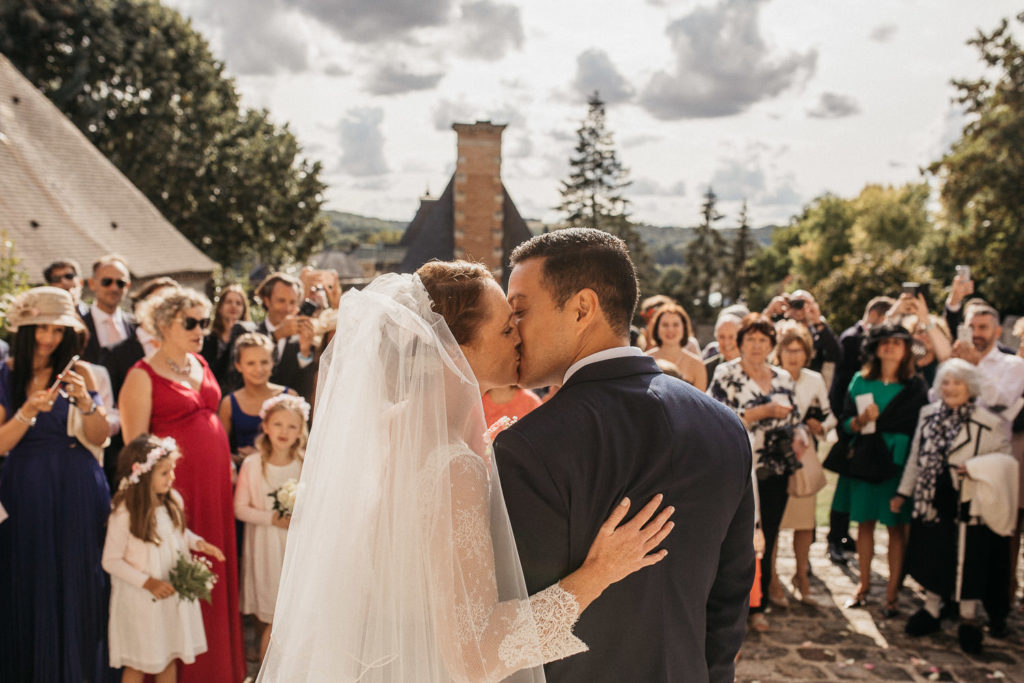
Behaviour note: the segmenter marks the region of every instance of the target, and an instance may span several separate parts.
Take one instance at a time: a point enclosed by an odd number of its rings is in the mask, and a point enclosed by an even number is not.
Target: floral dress
[[[740,416],[749,409],[772,402],[776,402],[793,406],[797,405],[795,393],[796,386],[789,373],[774,366],[768,366],[773,374],[769,393],[765,393],[761,387],[743,371],[739,358],[717,366],[707,393]],[[792,448],[793,430],[800,420],[799,411],[794,410],[784,418],[770,418],[746,425],[751,438],[755,472],[760,480],[770,476],[790,474],[798,468]]]

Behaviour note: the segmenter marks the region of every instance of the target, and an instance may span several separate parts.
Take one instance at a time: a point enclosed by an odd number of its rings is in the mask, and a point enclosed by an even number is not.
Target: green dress
[[[875,484],[843,476],[838,480],[832,506],[833,510],[849,513],[851,520],[857,522],[880,521],[887,526],[910,523],[912,506],[904,504],[899,514],[892,514],[889,505],[890,500],[896,493],[909,452],[911,437],[904,434],[882,432],[882,438],[893,454],[894,463],[900,468],[899,473],[891,479]],[[899,383],[887,384],[879,380],[864,379],[859,371],[850,383],[849,392],[852,399],[861,394],[871,393],[881,413],[906,385]],[[849,434],[853,434],[849,418],[840,425]]]

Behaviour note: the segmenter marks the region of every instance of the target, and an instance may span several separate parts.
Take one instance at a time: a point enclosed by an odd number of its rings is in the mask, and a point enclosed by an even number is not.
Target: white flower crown
[[[145,462],[133,462],[129,475],[121,479],[118,488],[119,491],[125,490],[130,486],[139,483],[141,477],[150,471],[159,460],[170,455],[179,450],[176,442],[172,437],[167,437],[160,440],[147,452]]]
[[[269,413],[279,406],[299,411],[302,415],[304,420],[308,423],[310,415],[310,405],[302,397],[283,393],[266,400],[262,405],[259,414],[261,420],[266,418]]]

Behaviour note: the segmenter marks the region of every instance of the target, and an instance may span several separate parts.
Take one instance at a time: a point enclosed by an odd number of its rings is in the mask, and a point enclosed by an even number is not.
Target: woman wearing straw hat
[[[105,638],[107,617],[106,578],[100,563],[110,499],[107,483],[97,457],[109,434],[104,410],[98,400],[92,375],[86,363],[71,363],[83,345],[84,326],[76,315],[71,295],[57,287],[40,287],[21,293],[8,308],[7,325],[14,333],[11,358],[0,366],[0,452],[9,452],[0,475],[0,503],[9,517],[0,524],[0,627],[0,681],[99,680],[106,670]]]

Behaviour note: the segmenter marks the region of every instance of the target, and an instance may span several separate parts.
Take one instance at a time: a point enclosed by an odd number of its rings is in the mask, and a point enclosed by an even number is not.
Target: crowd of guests
[[[8,307],[5,321],[12,335],[9,347],[0,347],[0,452],[6,453],[0,473],[0,556],[10,559],[0,564],[0,680],[142,681],[147,674],[159,681],[242,681],[246,675],[241,616],[252,615],[260,638],[260,657],[267,647],[289,523],[288,509],[273,502],[298,479],[311,415],[318,357],[328,340],[340,291],[336,274],[306,269],[301,278],[271,272],[253,292],[265,315],[261,323],[252,322],[249,297],[239,285],[225,286],[213,304],[204,294],[162,276],[133,289],[129,264],[114,254],[94,262],[88,282],[92,303],[82,301],[86,281],[76,261],[55,261],[43,272],[47,285],[21,292]],[[216,578],[208,603],[178,599],[169,574],[180,558],[195,553],[205,559]]]
[[[868,303],[862,319],[838,335],[831,329],[812,293],[802,290],[775,297],[763,311],[750,312],[742,304],[724,309],[714,325],[714,340],[700,352],[687,313],[667,297],[653,297],[640,304],[647,327],[634,338],[662,367],[728,406],[744,422],[751,440],[757,495],[759,574],[751,595],[750,628],[769,630],[765,604],[788,605],[789,600],[773,565],[779,529],[792,529],[796,571],[792,579],[793,598],[815,605],[808,578],[809,552],[814,535],[816,495],[825,485],[821,465],[840,474],[831,504],[828,558],[845,566],[855,550],[860,581],[847,609],[869,607],[875,526],[881,522],[888,530],[888,577],[880,612],[887,618],[899,617],[899,593],[908,574],[925,590],[925,605],[906,620],[906,632],[917,637],[942,629],[941,619],[959,617],[958,639],[965,652],[980,652],[983,634],[982,606],[990,636],[1003,637],[1013,596],[1024,508],[1024,417],[1024,345],[1017,354],[1002,345],[1001,315],[990,303],[972,296],[974,283],[958,274],[940,315],[931,313],[924,295],[910,287],[896,298],[881,295]],[[1013,334],[1024,335],[1024,322],[1019,322]],[[857,523],[856,538],[850,538],[850,522]]]
[[[241,615],[255,618],[261,659],[268,643],[289,520],[276,495],[299,477],[315,392],[319,356],[329,340],[341,291],[336,275],[306,268],[300,277],[271,272],[249,295],[241,285],[225,285],[214,300],[167,277],[132,286],[129,263],[113,254],[94,263],[87,281],[93,301],[84,303],[85,275],[70,258],[53,263],[43,272],[47,285],[20,293],[6,311],[11,346],[0,346],[0,454],[0,556],[10,560],[0,564],[0,680],[144,680],[242,681],[245,676]],[[828,557],[839,564],[855,549],[861,578],[849,609],[869,606],[875,525],[888,527],[888,580],[882,607],[885,617],[897,617],[899,591],[907,573],[925,590],[926,602],[906,623],[906,632],[921,636],[941,629],[944,617],[959,616],[959,642],[968,653],[982,648],[982,606],[991,636],[1005,635],[1021,534],[1024,439],[1024,360],[999,343],[1002,333],[998,310],[972,295],[974,284],[958,275],[940,316],[931,313],[923,295],[873,298],[858,324],[836,335],[811,292],[800,290],[775,298],[763,312],[730,305],[716,318],[713,341],[701,349],[691,318],[679,303],[661,295],[643,301],[634,341],[664,369],[731,408],[750,434],[757,505],[758,577],[751,591],[750,627],[770,629],[764,605],[790,600],[773,566],[780,529],[792,529],[796,566],[792,598],[814,605],[809,573],[817,494],[825,484],[820,461],[840,474],[831,507]],[[498,429],[534,409],[558,390],[557,385],[537,392],[510,385],[484,395],[486,422]],[[209,603],[178,600],[168,577],[179,556],[195,552],[205,557],[217,578]],[[263,308],[262,321],[253,322],[254,304]]]

